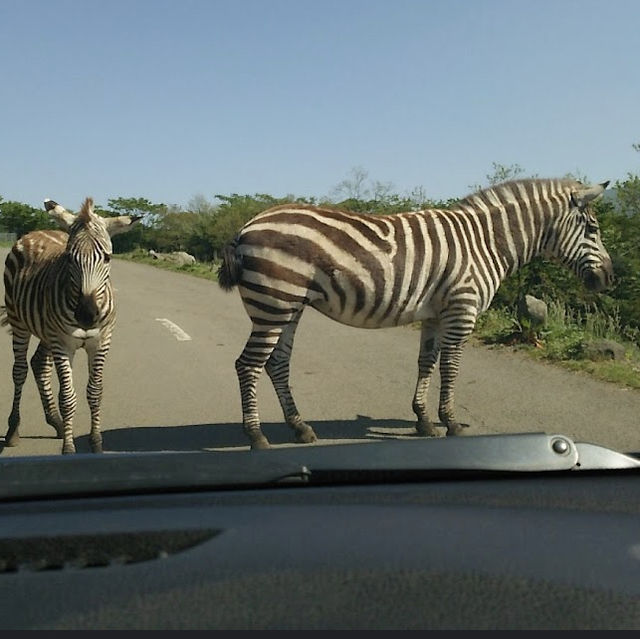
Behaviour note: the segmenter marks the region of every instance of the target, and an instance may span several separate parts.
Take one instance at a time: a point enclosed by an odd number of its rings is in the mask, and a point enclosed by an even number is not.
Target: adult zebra
[[[588,205],[606,189],[608,182],[592,186],[565,179],[529,179],[506,182],[468,196],[449,210],[427,210],[380,216],[358,214],[311,206],[288,205],[271,208],[248,221],[225,251],[218,275],[220,287],[228,291],[238,284],[242,300],[253,325],[250,337],[235,364],[240,386],[244,429],[253,449],[270,447],[260,428],[255,385],[264,366],[272,381],[287,423],[293,428],[298,442],[308,443],[317,439],[312,428],[301,419],[289,387],[289,370],[294,334],[304,308],[309,305],[336,321],[356,327],[379,328],[422,321],[418,367],[418,378],[413,401],[417,432],[428,437],[438,433],[427,417],[426,398],[431,375],[440,355],[441,388],[438,414],[449,435],[459,435],[463,427],[454,418],[454,389],[463,345],[474,329],[477,315],[488,308],[502,280],[539,255],[553,257],[575,272],[590,290],[601,291],[613,282],[612,262],[601,240],[598,223]]]
[[[140,218],[127,216],[103,218],[93,212],[93,199],[87,197],[77,217],[52,200],[45,200],[45,208],[66,231],[34,231],[20,238],[14,245],[6,258],[4,271],[5,303],[1,323],[9,326],[12,334],[14,358],[13,370],[14,396],[5,442],[6,447],[19,444],[20,404],[22,389],[28,372],[27,352],[31,336],[36,336],[41,341],[30,361],[42,402],[47,423],[55,428],[58,437],[64,439],[62,453],[75,453],[72,422],[76,406],[76,396],[72,379],[72,363],[76,349],[85,348],[88,357],[89,377],[86,391],[91,415],[90,443],[93,452],[102,452],[100,414],[103,380],[103,368],[110,345],[116,314],[110,271],[112,249],[111,236],[130,230]],[[58,411],[51,388],[52,365],[56,367],[60,385]]]

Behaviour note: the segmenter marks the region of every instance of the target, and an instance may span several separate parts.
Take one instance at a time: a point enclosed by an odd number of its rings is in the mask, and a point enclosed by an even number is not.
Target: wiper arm
[[[546,472],[576,470],[640,468],[640,461],[632,457],[594,444],[576,443],[565,435],[551,435],[544,433],[525,433],[469,436],[447,438],[400,440],[370,443],[365,445],[346,444],[331,446],[316,446],[258,451],[271,459],[297,460],[310,470],[313,475],[321,472],[428,471]]]
[[[309,474],[307,469],[292,461],[272,459],[261,459],[248,455],[240,459],[236,456],[225,453],[216,454],[198,451],[183,452],[80,454],[65,456],[43,456],[0,459],[0,500],[34,498],[55,496],[135,493],[160,491],[165,492],[183,489],[268,486],[288,482],[305,482]]]
[[[460,473],[478,472],[511,473],[631,469],[640,467],[640,459],[593,444],[576,443],[567,436],[542,433],[526,433],[401,440],[372,441],[360,444],[313,445],[238,452],[234,451],[80,454],[65,456],[24,457],[0,459],[0,500],[31,499],[55,496],[165,492],[183,490],[266,487],[281,484],[379,478],[391,478],[395,473],[405,477],[415,474]]]

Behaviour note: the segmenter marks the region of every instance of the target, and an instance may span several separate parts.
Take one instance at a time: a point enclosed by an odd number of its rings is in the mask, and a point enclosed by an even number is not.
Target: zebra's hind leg
[[[283,329],[286,324],[264,327],[254,323],[252,331],[243,351],[235,363],[240,389],[243,420],[243,429],[249,440],[251,449],[265,449],[270,448],[270,444],[262,432],[257,405],[257,382],[261,373],[278,342]]]
[[[418,361],[418,378],[414,395],[412,408],[417,417],[416,430],[418,435],[426,437],[439,436],[434,424],[427,417],[427,398],[430,382],[439,353],[439,346],[436,327],[432,321],[426,320],[422,322],[420,340],[420,349]]]
[[[311,443],[317,441],[317,437],[311,426],[303,421],[298,411],[292,395],[289,382],[290,374],[290,362],[295,334],[302,312],[301,310],[283,330],[276,346],[266,363],[265,367],[277,394],[286,423],[293,429],[296,441],[300,443]]]
[[[44,411],[46,422],[56,430],[58,439],[63,437],[63,423],[51,387],[51,378],[53,367],[53,358],[50,350],[41,341],[30,361],[32,369],[40,395]]]
[[[28,371],[27,354],[31,333],[12,327],[12,338],[14,358],[12,373],[14,388],[14,395],[12,409],[8,419],[8,430],[5,436],[5,440],[4,445],[10,447],[17,446],[20,441],[19,429],[20,423],[20,404],[23,386],[27,376]]]

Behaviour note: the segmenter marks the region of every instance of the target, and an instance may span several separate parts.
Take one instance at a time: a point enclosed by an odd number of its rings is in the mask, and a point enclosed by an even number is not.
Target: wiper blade
[[[178,490],[183,489],[266,486],[281,483],[306,481],[309,471],[294,461],[261,459],[248,455],[242,459],[225,453],[215,454],[199,451],[181,452],[80,454],[59,456],[14,457],[0,460],[0,500],[49,497],[56,496],[133,493]]]
[[[640,468],[640,459],[589,443],[577,443],[561,434],[525,433],[402,440],[371,441],[362,443],[298,446],[255,451],[214,451],[83,454],[56,456],[0,458],[0,500],[29,499],[56,496],[141,493],[145,492],[265,487],[282,484],[365,479],[369,480],[432,476],[444,471],[449,477],[471,473],[528,473]]]
[[[577,470],[640,468],[640,461],[631,456],[588,443],[576,443],[564,434],[524,433],[434,438],[372,442],[364,445],[346,444],[331,446],[311,446],[263,451],[255,451],[275,459],[298,460],[313,473],[336,471],[477,471],[500,472],[547,472]]]
[[[597,445],[589,443],[575,443],[578,453],[578,459],[577,470],[610,470],[617,469],[636,468],[640,467],[640,460],[635,456],[625,454]]]

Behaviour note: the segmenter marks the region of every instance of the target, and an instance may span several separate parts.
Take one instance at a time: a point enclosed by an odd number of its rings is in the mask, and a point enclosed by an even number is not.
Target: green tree
[[[640,213],[640,176],[628,172],[626,180],[622,181],[617,180],[614,186],[616,194],[616,202],[621,212],[632,218]]]
[[[108,207],[107,214],[112,216],[127,215],[143,216],[143,224],[149,226],[153,225],[159,215],[166,209],[166,205],[159,203],[153,203],[146,198],[136,197],[138,198],[130,197],[128,198],[120,197],[108,200]]]
[[[180,251],[186,251],[195,255],[199,260],[203,259],[201,255],[196,256],[192,248],[194,235],[196,235],[201,218],[206,215],[190,211],[184,211],[177,207],[170,207],[159,213],[155,223],[148,235],[149,241],[154,244],[153,248],[161,252]]]
[[[340,199],[345,200],[361,200],[370,196],[370,189],[366,184],[368,177],[368,172],[362,167],[358,166],[351,169],[348,176],[336,185],[333,189],[331,199],[334,200]]]
[[[468,187],[471,192],[475,192],[487,187],[496,185],[502,182],[515,179],[519,176],[523,177],[524,169],[516,163],[511,165],[505,165],[494,162],[492,163],[493,171],[485,175],[485,184],[473,184]]]
[[[215,234],[212,230],[215,225],[218,212],[218,207],[216,203],[210,201],[199,193],[189,201],[186,212],[167,220],[167,223],[175,225],[176,233],[180,235],[183,249],[193,255],[200,261],[212,261],[216,254],[216,247],[213,243],[213,238]]]
[[[18,237],[35,230],[58,228],[56,223],[49,216],[46,211],[19,202],[11,201],[4,201],[0,197],[0,231],[15,233]]]
[[[207,236],[213,251],[217,253],[232,239],[243,225],[257,214],[273,206],[292,201],[288,198],[276,198],[267,194],[243,195],[236,194],[222,195],[215,196],[220,202],[216,213],[207,228]]]
[[[129,232],[113,237],[113,244],[114,252],[118,253],[131,251],[136,248],[148,248],[152,228],[157,224],[159,218],[166,209],[165,204],[155,204],[145,198],[137,197],[119,197],[108,200],[108,208],[97,210],[100,214],[108,216],[128,215],[133,216],[142,216],[142,222]]]
[[[640,328],[640,178],[636,174],[628,173],[626,180],[617,180],[614,187],[616,196],[614,200],[607,200],[598,202],[596,209],[600,224],[603,241],[611,256],[615,275],[615,286],[609,294],[613,311],[617,314],[619,323],[627,329],[635,331],[636,339]],[[637,145],[633,145],[633,149],[640,150]]]
[[[493,162],[493,172],[486,176],[488,183],[492,186],[509,180],[513,180],[524,173],[524,169],[516,163],[508,166]]]

